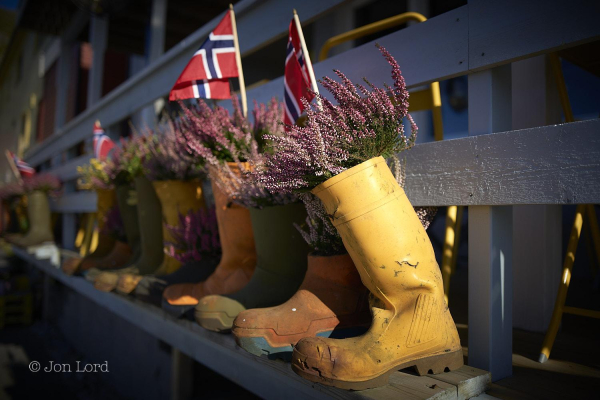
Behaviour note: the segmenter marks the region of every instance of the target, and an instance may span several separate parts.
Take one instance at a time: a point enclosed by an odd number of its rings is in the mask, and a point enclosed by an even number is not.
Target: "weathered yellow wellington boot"
[[[215,203],[217,221],[222,252],[221,260],[213,273],[204,281],[196,283],[177,284],[169,286],[164,290],[162,307],[171,314],[180,316],[192,313],[200,298],[212,294],[227,294],[236,292],[243,288],[250,280],[254,272],[257,258],[251,221],[248,209],[234,203],[229,204],[229,199],[213,181],[212,186]]]
[[[443,284],[432,246],[407,197],[381,156],[362,163],[330,179],[313,189],[313,193],[321,199],[357,268],[363,283],[373,295],[371,304],[373,322],[368,332],[362,336],[347,339],[305,338],[297,343],[292,356],[292,367],[295,372],[312,381],[346,389],[359,390],[386,385],[391,372],[409,367],[415,367],[418,374],[440,373],[463,366],[463,355],[457,330],[444,299]]]
[[[81,264],[85,260],[91,260],[103,258],[111,252],[115,245],[115,239],[109,235],[103,234],[102,231],[105,221],[104,222],[105,217],[109,211],[116,204],[116,198],[115,191],[111,189],[96,189],[97,199],[97,210],[96,214],[98,234],[98,245],[94,251],[84,257],[66,259],[61,268],[65,274],[70,275],[74,274],[80,268]]]
[[[43,243],[50,242],[54,240],[51,228],[51,215],[47,193],[39,189],[27,194],[27,214],[30,227],[24,236],[16,238],[12,241],[15,245],[22,247],[27,247],[39,245]]]
[[[163,228],[163,240],[166,242],[173,242],[174,240],[166,226],[177,226],[179,223],[179,215],[186,215],[191,211],[197,211],[205,206],[201,183],[199,180],[185,181],[170,180],[166,181],[154,181],[153,186],[162,206]],[[123,294],[127,294],[131,293],[142,279],[142,275],[126,273],[120,276],[118,281],[116,290]],[[166,254],[165,253],[163,263],[152,275],[160,276],[171,274],[180,268],[181,264],[178,260]]]

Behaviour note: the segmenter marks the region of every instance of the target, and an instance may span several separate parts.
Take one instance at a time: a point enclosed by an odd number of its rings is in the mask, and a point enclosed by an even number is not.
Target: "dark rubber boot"
[[[307,256],[310,250],[293,223],[301,224],[306,219],[306,210],[302,203],[288,205],[268,207],[261,210],[255,209],[250,210],[258,259],[256,270],[248,284],[242,290],[230,295],[212,295],[202,298],[196,308],[195,318],[198,323],[207,329],[217,331],[229,331],[237,314],[246,309],[276,306],[290,299],[298,289],[304,278],[307,267]]]

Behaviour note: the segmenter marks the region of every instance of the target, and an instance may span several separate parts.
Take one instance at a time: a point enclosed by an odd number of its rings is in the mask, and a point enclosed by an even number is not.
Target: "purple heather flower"
[[[386,158],[413,146],[418,128],[408,113],[408,92],[398,64],[385,48],[377,46],[392,68],[393,88],[386,84],[385,89],[378,88],[365,80],[366,86],[353,84],[341,71],[335,71],[341,82],[325,77],[320,84],[333,95],[337,105],[317,94],[323,107],[320,109],[305,102],[307,113],[307,122],[305,127],[291,126],[287,136],[267,135],[266,139],[272,141],[273,152],[265,155],[266,161],[258,167],[257,172],[259,179],[266,189],[275,192],[289,193],[309,190],[328,179],[373,157],[382,156]],[[406,137],[402,120],[408,118],[411,125],[411,135]]]
[[[205,257],[219,256],[221,249],[218,233],[218,229],[215,208],[207,209],[202,208],[197,211],[190,210],[186,215],[179,213],[179,224],[175,226],[167,225],[166,226],[173,240],[172,242],[165,241],[165,253],[183,263],[191,261],[198,261]]]

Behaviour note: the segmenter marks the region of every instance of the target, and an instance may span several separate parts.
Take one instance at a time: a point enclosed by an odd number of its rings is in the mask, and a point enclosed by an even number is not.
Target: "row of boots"
[[[412,206],[383,159],[378,157],[345,171],[315,188],[313,192],[323,203],[349,254],[323,256],[312,253],[294,225],[304,222],[307,214],[302,203],[249,210],[230,201],[216,185],[212,185],[222,252],[220,260],[211,259],[179,266],[163,254],[162,240],[168,236],[167,232],[150,238],[150,232],[161,232],[158,216],[175,225],[177,213],[189,208],[204,206],[197,184],[195,199],[191,194],[193,190],[178,190],[140,178],[136,179],[137,207],[130,198],[129,188],[118,188],[116,197],[127,233],[128,253],[121,252],[120,265],[111,256],[119,242],[104,256],[91,255],[78,262],[76,270],[84,271],[100,290],[117,290],[161,306],[175,316],[193,318],[206,329],[221,332],[232,332],[238,345],[252,354],[289,360],[295,372],[309,380],[347,389],[358,390],[385,385],[391,372],[413,366],[420,375],[458,369],[464,362],[457,331],[444,298],[442,279],[430,241]]]

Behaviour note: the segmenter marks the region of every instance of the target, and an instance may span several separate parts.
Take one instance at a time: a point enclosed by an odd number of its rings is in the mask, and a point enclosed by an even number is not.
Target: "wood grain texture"
[[[180,351],[261,397],[268,399],[279,399],[283,398],[296,399],[375,399],[379,400],[404,398],[413,399],[457,399],[458,386],[439,378],[448,374],[447,381],[460,381],[460,377],[472,374],[470,367],[463,367],[455,372],[433,376],[425,376],[421,377],[401,372],[392,374],[388,385],[380,388],[361,391],[347,391],[310,382],[293,373],[290,364],[282,361],[272,361],[262,357],[257,357],[236,346],[233,336],[207,331],[191,321],[175,319],[161,309],[132,298],[96,290],[91,283],[80,277],[68,276],[45,260],[39,260],[22,249],[14,247],[15,255],[37,267],[49,277],[55,279],[66,286],[119,316],[141,329],[167,343]],[[475,375],[472,379],[481,379]]]
[[[461,75],[467,73],[468,43],[468,11],[466,5],[427,21],[393,33],[377,40],[382,45],[397,59],[408,86],[417,86],[425,83]],[[372,41],[313,65],[316,79],[320,79],[325,76],[334,77],[333,69],[339,69],[354,82],[361,83],[365,77],[374,84],[380,86],[385,82],[390,83],[390,67]],[[283,76],[268,83],[248,91],[248,99],[266,103],[274,96],[281,99],[283,94]],[[319,85],[320,93],[331,100],[331,95]]]
[[[499,133],[417,145],[400,156],[406,159],[406,193],[414,206],[473,205],[565,204],[600,203],[600,119]]]
[[[543,53],[550,52],[600,39],[600,25],[597,20],[600,13],[600,2],[596,0],[574,0],[570,1],[554,0],[505,0],[501,1],[479,0],[470,0],[468,5],[469,9],[469,71],[486,69]]]
[[[94,212],[97,210],[96,201],[96,193],[92,191],[84,191],[65,194],[55,199],[50,198],[50,207],[52,212],[63,213],[85,213]]]
[[[463,400],[468,399],[484,392],[488,389],[491,384],[491,375],[489,372],[472,367],[466,366],[458,370],[443,374],[429,376],[435,379],[456,386],[458,390],[457,395],[458,400]]]

